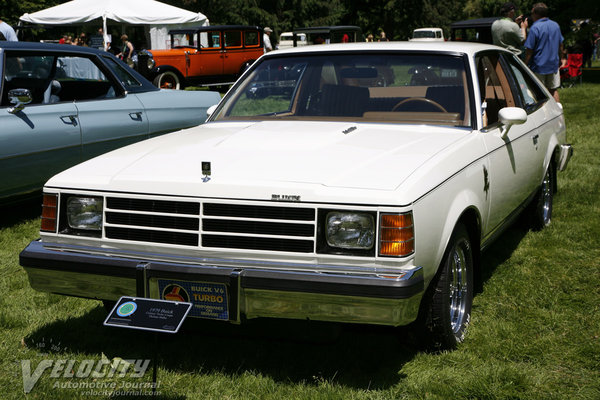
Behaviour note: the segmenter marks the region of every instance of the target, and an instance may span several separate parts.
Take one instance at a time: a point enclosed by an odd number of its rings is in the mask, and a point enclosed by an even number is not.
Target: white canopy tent
[[[85,24],[102,18],[103,33],[107,34],[107,19],[124,24],[139,25],[149,25],[149,43],[151,48],[158,49],[168,48],[168,30],[188,26],[208,25],[208,18],[201,13],[196,13],[153,0],[74,0],[30,14],[26,13],[20,17],[20,21],[29,23],[45,25],[64,25]]]

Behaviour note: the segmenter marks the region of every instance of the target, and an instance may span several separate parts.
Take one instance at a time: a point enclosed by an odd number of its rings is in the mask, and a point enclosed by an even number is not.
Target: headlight
[[[149,58],[147,60],[147,67],[149,70],[153,69],[156,64],[154,59],[153,59],[151,55],[149,55]]]
[[[141,55],[143,55],[147,57],[146,60],[146,65],[149,71],[155,67],[156,63],[151,52],[149,51],[142,51],[138,54]]]
[[[335,211],[337,212],[329,212],[326,216],[326,220],[325,233],[327,244],[331,247],[346,249],[358,249],[367,250],[373,248],[375,239],[375,223],[372,215],[365,213]]]
[[[73,229],[82,230],[100,231],[102,229],[103,213],[103,200],[99,197],[73,197],[68,197],[67,204],[67,219],[69,227]]]

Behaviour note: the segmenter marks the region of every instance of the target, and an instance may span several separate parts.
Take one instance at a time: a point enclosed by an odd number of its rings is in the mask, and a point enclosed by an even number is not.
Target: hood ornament
[[[202,174],[205,176],[201,179],[204,183],[208,182],[211,178],[210,179],[211,171],[211,162],[205,161],[201,162]]]

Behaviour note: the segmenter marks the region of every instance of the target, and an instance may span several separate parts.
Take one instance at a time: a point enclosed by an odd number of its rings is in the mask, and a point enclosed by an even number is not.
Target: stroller
[[[569,88],[575,85],[579,79],[579,83],[582,83],[582,74],[583,54],[576,53],[572,53],[567,55],[567,66],[560,68],[561,87],[565,88]]]

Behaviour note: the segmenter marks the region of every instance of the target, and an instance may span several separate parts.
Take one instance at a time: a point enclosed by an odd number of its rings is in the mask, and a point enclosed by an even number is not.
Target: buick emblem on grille
[[[290,201],[297,202],[301,201],[301,196],[299,195],[288,195],[272,194],[272,198],[270,198],[274,201]]]
[[[202,182],[207,182],[210,180],[211,170],[211,162],[204,161],[201,163],[202,173],[204,176],[202,180],[204,181]]]

